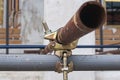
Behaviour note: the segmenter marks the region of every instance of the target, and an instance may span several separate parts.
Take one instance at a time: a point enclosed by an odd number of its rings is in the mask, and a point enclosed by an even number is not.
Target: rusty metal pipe
[[[15,0],[15,10],[16,12],[19,11],[19,0]]]
[[[46,54],[53,51],[53,46],[54,48],[55,42],[56,42],[60,44],[65,45],[71,43],[77,39],[78,39],[83,36],[89,33],[97,28],[102,27],[106,19],[106,14],[105,10],[99,2],[94,1],[90,1],[85,3],[84,3],[73,16],[67,24],[63,27],[59,29],[58,28],[56,39],[55,37],[55,41],[50,42],[50,44],[48,44],[42,52],[44,54]]]
[[[12,0],[9,0],[9,16],[11,14],[12,10]]]
[[[103,8],[101,4],[95,1],[91,1],[84,3],[73,16],[67,24],[63,27],[59,29],[57,34],[56,41],[61,44],[68,44],[81,37],[89,33],[95,29],[101,27],[102,27],[103,23],[104,24],[106,17],[105,9]]]

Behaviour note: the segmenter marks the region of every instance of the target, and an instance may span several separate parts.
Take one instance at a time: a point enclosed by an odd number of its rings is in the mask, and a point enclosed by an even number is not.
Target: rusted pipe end
[[[81,21],[82,23],[82,24],[89,28],[94,29],[95,29],[102,26],[104,24],[106,17],[105,11],[103,7],[102,8],[101,4],[94,1],[89,1],[91,2],[88,2],[84,4],[83,3],[83,7],[82,5],[81,7],[78,11],[76,15],[78,15],[75,17],[79,19],[77,19],[79,24]]]
[[[104,23],[106,19],[106,13],[104,9],[101,4],[95,1],[90,1],[85,3],[78,9],[78,10],[68,23],[62,28],[58,30],[58,35],[57,33],[56,41],[61,44],[68,44],[81,37],[87,34],[95,29],[99,27],[103,27],[102,26]]]

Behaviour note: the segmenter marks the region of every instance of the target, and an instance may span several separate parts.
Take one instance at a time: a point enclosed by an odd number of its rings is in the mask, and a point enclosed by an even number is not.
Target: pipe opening
[[[103,9],[100,5],[92,4],[88,4],[84,7],[83,7],[79,15],[81,20],[84,25],[90,28],[96,28],[100,26],[102,24],[103,24],[105,18],[103,17],[105,17],[105,13],[104,8]]]

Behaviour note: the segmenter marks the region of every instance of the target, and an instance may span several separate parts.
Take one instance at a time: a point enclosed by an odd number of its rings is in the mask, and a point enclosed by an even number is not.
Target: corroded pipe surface
[[[15,10],[16,12],[19,11],[19,0],[15,0]]]
[[[68,44],[81,37],[89,33],[95,29],[101,27],[102,27],[102,26],[104,23],[106,18],[106,14],[104,9],[101,4],[95,1],[90,1],[85,3],[84,3],[73,16],[67,24],[63,27],[58,30],[58,32],[56,40],[59,43],[64,44]]]
[[[55,40],[56,42],[61,44],[64,45],[68,44],[85,35],[89,33],[97,28],[102,27],[106,19],[106,14],[105,10],[100,3],[99,3],[95,1],[90,1],[85,3],[84,3],[73,16],[70,20],[65,26],[59,29],[58,29],[56,38]],[[50,42],[50,44],[48,44],[42,52],[44,54],[46,54],[53,51],[53,46],[51,46],[56,44],[52,43],[55,41],[51,41],[53,42]]]

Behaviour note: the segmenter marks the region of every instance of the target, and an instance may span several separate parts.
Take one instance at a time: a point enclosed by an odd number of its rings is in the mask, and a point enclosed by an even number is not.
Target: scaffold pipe
[[[32,55],[1,55],[0,58],[0,71],[55,71],[56,67],[56,63],[62,60],[56,56],[52,55],[34,55],[30,54]],[[73,69],[75,71],[92,71],[97,70],[95,71],[104,70],[120,70],[120,55],[75,55],[72,56],[68,58],[68,64],[71,60],[72,61],[74,66]]]

